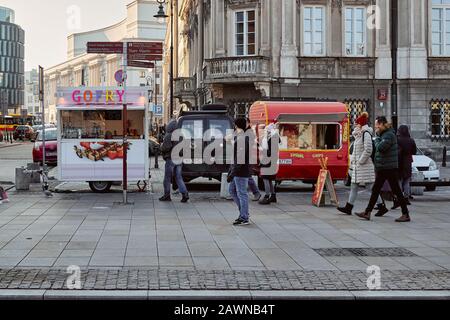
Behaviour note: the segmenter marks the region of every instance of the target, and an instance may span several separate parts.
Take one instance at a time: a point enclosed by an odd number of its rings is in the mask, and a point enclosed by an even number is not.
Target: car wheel
[[[435,191],[436,190],[436,186],[426,186],[425,189],[427,191]]]
[[[91,181],[90,183],[89,181],[89,186],[92,191],[96,193],[105,193],[109,191],[112,185],[112,182],[104,181]]]

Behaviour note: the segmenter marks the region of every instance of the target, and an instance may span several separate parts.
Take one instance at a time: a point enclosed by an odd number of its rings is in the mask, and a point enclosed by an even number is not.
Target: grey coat
[[[369,184],[375,182],[375,168],[371,157],[373,145],[372,144],[373,129],[366,125],[361,128],[361,132],[360,133],[356,127],[352,135],[356,138],[355,139],[353,148],[353,152],[351,156],[352,178],[351,182],[358,184]]]

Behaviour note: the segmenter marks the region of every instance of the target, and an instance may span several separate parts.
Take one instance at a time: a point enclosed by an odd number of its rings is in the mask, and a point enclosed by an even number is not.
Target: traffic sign
[[[154,68],[154,63],[146,61],[140,61],[132,60],[128,60],[127,63],[127,65],[131,67],[148,68]]]
[[[128,57],[129,60],[136,60],[155,61],[159,61],[163,60],[162,57],[162,55],[141,54],[129,54]]]
[[[122,71],[121,69],[116,71],[114,77],[116,81],[120,84],[124,83],[123,82],[123,69]]]
[[[88,42],[87,45],[87,53],[109,54],[123,54],[123,43],[121,42]]]

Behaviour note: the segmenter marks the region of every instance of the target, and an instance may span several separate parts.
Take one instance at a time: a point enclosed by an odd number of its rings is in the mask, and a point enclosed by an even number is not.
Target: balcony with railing
[[[174,96],[177,97],[185,95],[193,95],[196,88],[195,78],[193,77],[180,77],[175,79],[174,80]]]
[[[242,82],[266,79],[270,77],[270,58],[261,56],[244,56],[242,57],[225,57],[210,59],[206,59],[205,77],[205,81],[210,83],[229,82]]]
[[[311,78],[334,79],[374,79],[375,75],[375,66],[376,58],[366,57],[298,57],[300,78]]]

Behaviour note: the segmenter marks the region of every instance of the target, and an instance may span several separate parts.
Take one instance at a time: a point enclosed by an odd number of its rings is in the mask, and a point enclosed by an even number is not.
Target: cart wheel
[[[105,193],[109,191],[112,185],[112,182],[104,181],[92,181],[94,182],[89,182],[89,186],[92,191],[96,193]]]

